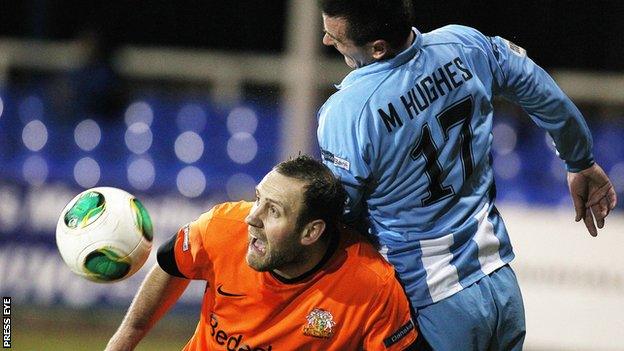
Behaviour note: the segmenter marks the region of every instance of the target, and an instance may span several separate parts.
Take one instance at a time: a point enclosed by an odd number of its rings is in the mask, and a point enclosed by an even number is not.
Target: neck
[[[391,57],[393,57],[399,54],[404,51],[411,46],[415,39],[415,33],[410,28],[410,33],[408,37],[403,45],[399,47],[391,53]]]
[[[406,50],[408,48],[412,45],[416,38],[416,36],[413,30],[410,29],[410,34],[407,39],[406,42],[401,50],[402,51]]]
[[[370,61],[372,62],[366,63],[368,64],[379,61],[393,58],[411,46],[415,39],[415,33],[411,30],[410,29],[410,33],[403,45],[400,46],[395,49],[391,48],[386,52],[384,56],[378,59],[374,59]]]

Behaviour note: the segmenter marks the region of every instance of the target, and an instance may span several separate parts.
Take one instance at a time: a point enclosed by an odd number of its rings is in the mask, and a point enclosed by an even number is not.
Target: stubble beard
[[[283,242],[279,247],[270,247],[267,242],[265,255],[261,256],[251,250],[247,251],[246,258],[247,264],[256,271],[263,272],[277,270],[281,270],[285,268],[295,266],[306,261],[307,255],[303,247],[298,241],[298,235],[290,235],[288,241]]]

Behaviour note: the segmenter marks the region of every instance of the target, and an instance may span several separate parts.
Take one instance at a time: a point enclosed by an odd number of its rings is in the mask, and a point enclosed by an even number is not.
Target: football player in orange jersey
[[[343,188],[325,165],[307,156],[301,156],[279,164],[257,185],[255,203],[242,202],[217,205],[198,219],[185,226],[158,250],[158,263],[146,277],[121,325],[109,342],[107,350],[132,350],[157,321],[177,300],[192,278],[207,281],[199,323],[184,350],[244,350],[267,351],[290,350],[414,350],[426,347],[410,317],[409,304],[392,268],[363,237],[340,224],[346,196]]]

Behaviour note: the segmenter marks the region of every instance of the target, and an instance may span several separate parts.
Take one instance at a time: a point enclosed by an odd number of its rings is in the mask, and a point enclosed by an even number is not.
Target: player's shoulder
[[[190,224],[190,230],[196,233],[195,237],[202,241],[204,248],[215,255],[214,259],[223,252],[232,252],[238,249],[242,250],[246,244],[246,240],[238,240],[247,236],[247,226],[245,219],[251,209],[252,203],[242,202],[233,202],[223,203],[216,205],[209,211],[203,214],[196,220]]]
[[[216,218],[227,219],[232,219],[237,220],[245,218],[249,212],[252,206],[252,202],[242,201],[236,202],[228,202],[219,204],[213,207],[214,212],[213,216]]]
[[[379,81],[368,77],[358,79],[357,84],[351,84],[342,87],[328,98],[319,111],[320,116],[330,117],[334,116],[340,119],[350,116],[359,116],[359,114],[377,86],[379,85]]]
[[[218,204],[213,207],[207,212],[203,213],[196,221],[199,226],[203,227],[216,222],[244,222],[245,218],[248,214],[252,206],[251,202],[240,201],[238,202],[229,202]]]
[[[365,67],[353,70],[342,80],[341,84],[337,85],[338,90],[328,98],[319,111],[319,118],[331,118],[341,120],[360,119],[366,106],[370,101],[375,99],[376,94],[381,90],[380,88],[387,80],[389,71],[383,69],[370,71]]]
[[[423,46],[427,46],[443,44],[459,44],[465,46],[477,46],[481,47],[485,44],[487,44],[487,37],[478,30],[474,28],[462,25],[452,24],[434,30],[427,33],[423,33]]]
[[[383,257],[369,241],[361,235],[349,229],[344,229],[342,234],[345,239],[345,247],[348,257],[346,264],[357,270],[359,278],[365,281],[368,287],[377,286],[379,287],[384,286],[393,281],[395,274],[394,268]]]
[[[319,110],[318,115],[318,131],[325,137],[331,135],[337,138],[345,137],[342,133],[346,130],[351,130],[354,125],[362,127],[362,112],[369,97],[352,93],[352,85],[335,93],[327,100]]]

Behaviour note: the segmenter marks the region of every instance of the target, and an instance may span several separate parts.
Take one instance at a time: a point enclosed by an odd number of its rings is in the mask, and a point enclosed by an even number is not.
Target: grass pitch
[[[14,306],[12,310],[12,349],[22,351],[82,351],[103,350],[120,323],[126,311],[120,310],[93,309],[87,310],[77,310],[54,308],[40,308],[20,306]],[[181,350],[195,330],[199,310],[192,313],[171,313],[163,318],[138,346],[135,350],[142,351]]]

